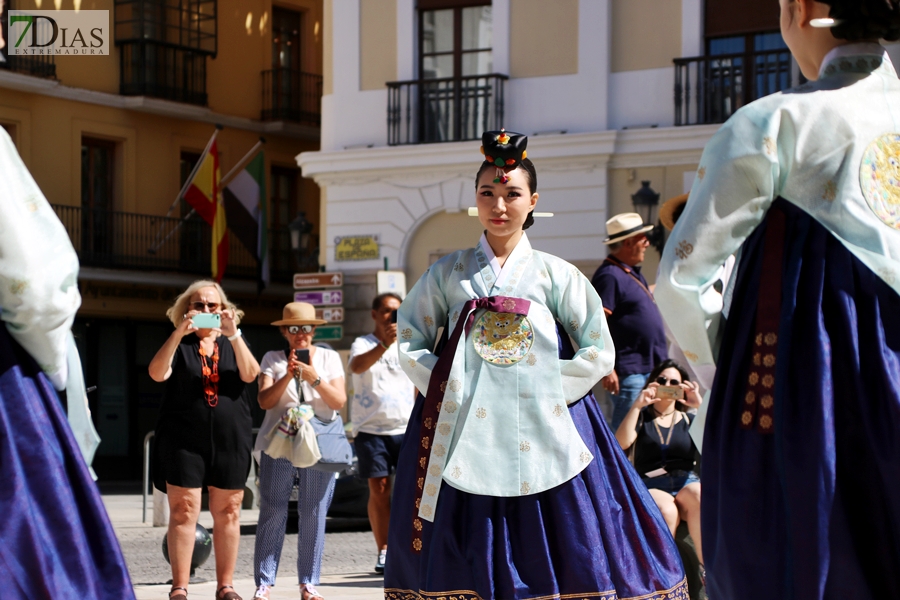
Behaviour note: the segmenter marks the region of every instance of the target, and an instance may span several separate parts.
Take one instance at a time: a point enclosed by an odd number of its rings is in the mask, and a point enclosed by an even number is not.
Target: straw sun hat
[[[685,193],[671,198],[661,205],[659,212],[659,217],[660,221],[667,230],[671,231],[674,227],[678,217],[686,204],[689,194]]]
[[[655,227],[652,225],[644,225],[642,218],[638,213],[623,213],[614,216],[606,222],[606,225],[608,237],[602,242],[605,244],[613,244],[642,233],[646,233]]]
[[[327,321],[316,318],[314,305],[302,302],[292,302],[284,306],[282,319],[271,323],[271,325],[278,326],[303,325],[321,325],[327,323]]]

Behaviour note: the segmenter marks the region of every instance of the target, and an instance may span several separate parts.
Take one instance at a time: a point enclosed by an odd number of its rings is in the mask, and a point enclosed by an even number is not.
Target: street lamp
[[[641,181],[642,186],[636,193],[631,196],[635,212],[640,214],[645,224],[653,224],[654,220],[654,209],[658,206],[660,198],[660,194],[654,191],[650,186],[650,181]],[[657,223],[646,235],[649,242],[661,254],[663,250],[665,242],[665,235],[662,226]]]
[[[291,247],[295,254],[298,265],[301,270],[305,268],[311,257],[308,254],[309,243],[313,226],[306,218],[305,212],[300,212],[294,220],[289,223],[288,228],[290,235],[290,239]]]

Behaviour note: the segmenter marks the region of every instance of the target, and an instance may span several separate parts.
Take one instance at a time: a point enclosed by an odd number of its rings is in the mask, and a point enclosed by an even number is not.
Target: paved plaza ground
[[[122,547],[138,600],[166,600],[172,573],[162,554],[162,543],[165,527],[152,527],[152,497],[148,499],[148,523],[142,523],[142,496],[138,493],[124,493],[119,489],[103,495],[103,499]],[[322,571],[322,581],[318,589],[327,600],[358,599],[374,600],[383,598],[383,579],[372,571],[375,559],[375,547],[371,532],[355,522],[340,520],[329,520]],[[255,529],[258,513],[257,509],[246,509],[242,511],[242,533],[235,580],[236,591],[246,600],[250,598],[255,590],[252,565]],[[296,577],[297,534],[287,534],[276,586],[271,595],[272,600],[300,599]],[[195,572],[196,583],[191,583],[188,597],[212,600],[216,591],[214,556]],[[212,520],[209,512],[203,511],[199,522],[207,528],[212,528]]]

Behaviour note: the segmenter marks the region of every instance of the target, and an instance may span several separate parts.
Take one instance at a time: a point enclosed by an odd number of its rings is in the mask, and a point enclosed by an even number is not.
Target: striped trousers
[[[308,468],[296,468],[285,458],[274,459],[262,452],[259,472],[260,510],[255,542],[254,565],[254,576],[256,585],[274,586],[284,540],[288,514],[288,504],[293,486],[298,485],[298,519],[299,525],[297,571],[300,584],[308,583],[319,584],[325,539],[325,528],[326,514],[331,502],[335,485],[335,475]]]

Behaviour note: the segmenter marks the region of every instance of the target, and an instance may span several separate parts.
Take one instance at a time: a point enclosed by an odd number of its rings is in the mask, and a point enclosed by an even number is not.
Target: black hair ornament
[[[493,165],[497,168],[494,183],[505,183],[509,181],[508,173],[517,168],[526,157],[527,136],[523,134],[508,132],[502,129],[498,131],[490,131],[483,133],[481,151],[485,156],[485,162]]]

